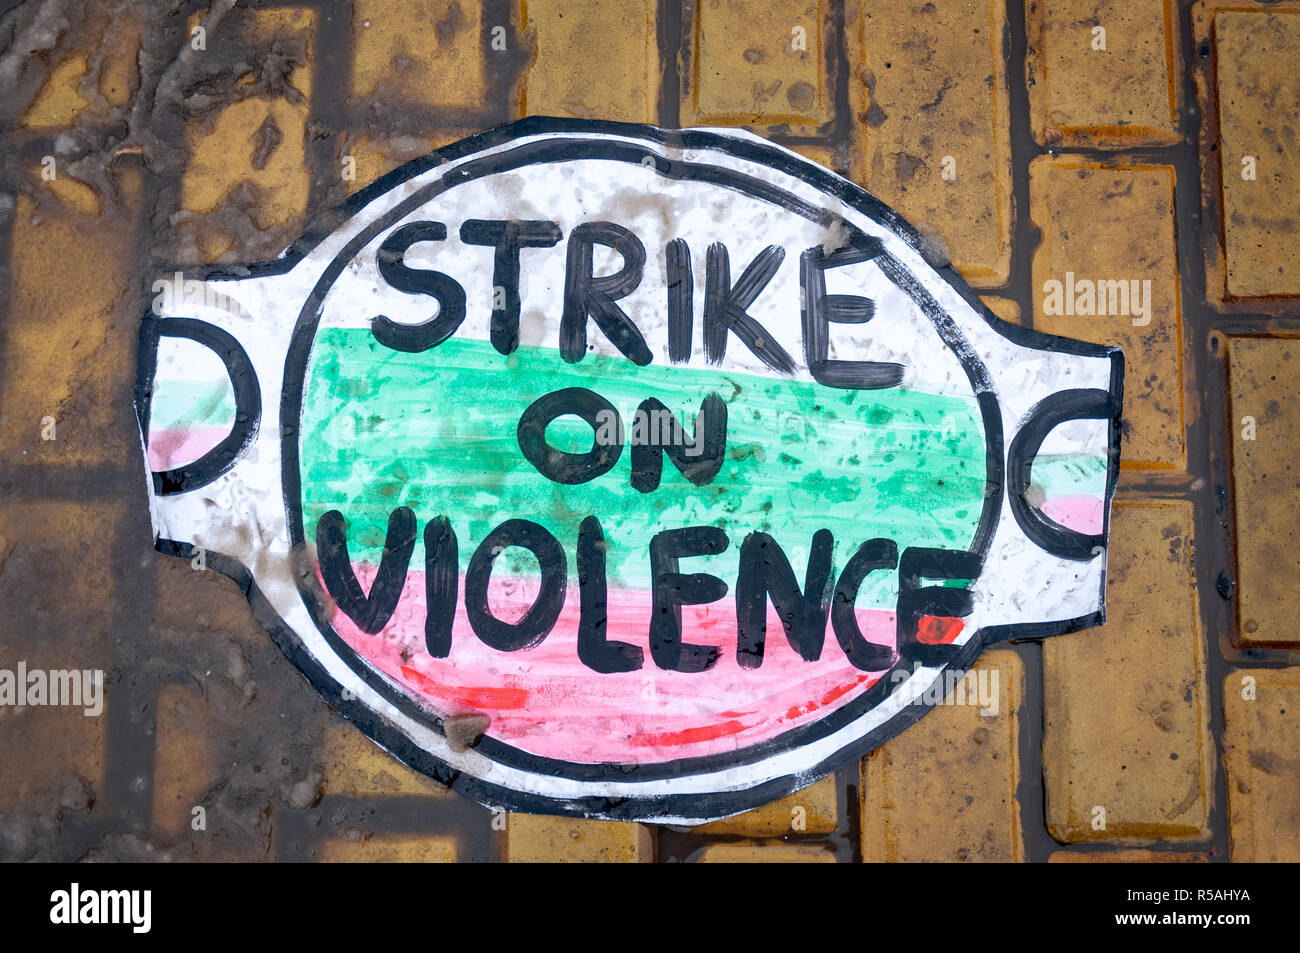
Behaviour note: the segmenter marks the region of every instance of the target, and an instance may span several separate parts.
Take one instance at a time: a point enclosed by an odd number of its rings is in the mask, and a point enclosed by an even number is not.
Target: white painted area
[[[792,775],[811,780],[814,767],[896,715],[941,673],[921,668],[879,706],[818,743],[781,752],[752,765],[652,782],[582,782],[493,764],[476,752],[453,753],[441,735],[401,713],[358,678],[330,649],[307,614],[294,581],[281,485],[280,398],[285,355],[298,310],[324,269],[351,237],[407,196],[470,160],[463,159],[428,170],[379,197],[282,276],[218,282],[230,301],[226,307],[176,305],[170,316],[199,318],[225,329],[241,342],[254,364],[263,395],[260,433],[238,465],[212,484],[184,495],[150,499],[157,534],[234,556],[249,567],[266,598],[334,679],[418,745],[459,771],[514,790],[559,799],[588,796],[629,797],[745,790],[777,776]],[[777,242],[787,249],[786,261],[750,311],[803,365],[797,258],[802,249],[824,241],[824,230],[785,211],[717,186],[663,179],[646,166],[586,160],[523,170],[464,185],[405,217],[446,222],[449,240],[411,248],[408,263],[450,272],[465,286],[470,311],[458,334],[486,338],[491,298],[491,249],[461,244],[456,234],[463,218],[542,218],[559,222],[566,236],[581,221],[609,219],[636,231],[648,249],[642,286],[623,302],[646,337],[657,362],[667,361],[663,244],[679,236],[691,243],[695,280],[695,350],[691,365],[704,365],[699,339],[705,280],[704,253],[710,240],[727,242],[733,283],[763,246]],[[837,214],[869,235],[876,236],[952,316],[991,376],[1000,404],[1007,447],[1030,406],[1063,388],[1109,388],[1111,361],[1024,348],[1005,338],[941,279],[907,241],[793,176],[716,151],[656,149],[664,156],[739,170]],[[978,603],[963,640],[985,625],[1070,620],[1099,610],[1105,552],[1085,564],[1058,559],[1029,543],[1005,503],[984,573],[973,588]],[[877,300],[877,317],[867,325],[832,327],[832,358],[898,361],[908,366],[905,384],[936,392],[972,395],[967,375],[918,308],[871,263],[828,272],[828,292],[861,294]],[[358,327],[379,311],[400,322],[427,320],[430,300],[395,293],[379,279],[373,253],[390,229],[369,242],[329,293],[324,324]],[[565,254],[565,241],[553,248],[523,250],[523,343],[555,347]],[[1052,437],[1051,451],[1106,454],[1105,426],[1061,427]],[[724,366],[753,373],[770,373],[733,337]],[[600,353],[617,353],[592,325],[588,338]],[[512,150],[528,140],[513,140],[473,156]],[[707,817],[663,817],[664,823],[695,823]],[[729,130],[718,132],[742,140],[747,134]],[[644,140],[602,135],[646,146]]]
[[[210,349],[190,339],[171,337],[164,337],[159,341],[155,381],[198,381],[229,384],[226,368],[218,356]]]

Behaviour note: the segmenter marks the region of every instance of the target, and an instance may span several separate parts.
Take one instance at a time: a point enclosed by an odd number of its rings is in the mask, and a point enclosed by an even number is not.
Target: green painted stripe
[[[421,355],[391,351],[374,341],[367,329],[325,329],[314,344],[304,411],[301,451],[305,526],[310,537],[322,513],[337,508],[350,520],[350,551],[355,560],[378,561],[389,513],[398,505],[410,505],[421,521],[448,514],[459,537],[462,569],[479,541],[502,520],[518,516],[542,523],[563,543],[572,563],[578,525],[589,513],[599,516],[607,536],[610,584],[649,588],[649,538],[662,529],[705,524],[722,526],[732,538],[732,548],[721,556],[687,560],[688,571],[711,571],[734,581],[737,548],[747,532],[768,531],[782,544],[802,580],[808,545],[816,529],[829,528],[836,537],[836,565],[842,567],[863,540],[890,537],[900,546],[968,547],[980,516],[985,478],[983,431],[976,400],[904,390],[846,391],[786,379],[656,364],[640,369],[624,359],[589,355],[577,365],[566,364],[553,349],[523,347],[506,359],[486,342],[452,339]],[[567,387],[588,387],[612,403],[623,416],[629,437],[636,406],[652,395],[687,419],[690,434],[703,397],[716,392],[729,406],[727,457],[716,480],[702,487],[692,486],[666,457],[660,489],[644,495],[630,487],[630,449],[608,473],[584,485],[556,485],[536,472],[519,451],[515,430],[525,408],[541,395]],[[870,595],[859,606],[892,607],[895,574],[879,572],[869,580]],[[548,432],[554,445],[565,446],[563,420]],[[578,424],[583,450],[591,445],[590,429]],[[412,564],[424,564],[421,540]]]
[[[216,381],[187,381],[171,379],[159,379],[155,381],[150,413],[150,427],[155,430],[196,428],[201,427],[231,427],[235,418],[234,396],[229,380],[224,379]]]
[[[1047,498],[1074,495],[1094,496],[1098,498],[1104,497],[1107,473],[1107,458],[1103,455],[1071,453],[1067,454],[1040,454],[1031,466],[1031,482],[1043,489]]]

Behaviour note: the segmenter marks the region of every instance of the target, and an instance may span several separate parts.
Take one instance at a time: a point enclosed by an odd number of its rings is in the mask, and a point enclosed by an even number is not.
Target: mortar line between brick
[[[308,146],[304,155],[309,173],[308,220],[319,209],[337,204],[341,199],[344,186],[341,167],[334,159],[338,135],[344,128],[341,104],[345,102],[352,73],[348,47],[350,23],[346,11],[326,4],[318,6],[303,4],[316,10],[313,42],[315,54],[312,70],[312,91],[307,120]],[[313,125],[327,130],[327,134],[318,139],[312,134]]]
[[[1185,436],[1188,472],[1201,482],[1199,490],[1194,482],[1188,495],[1192,503],[1195,548],[1194,579],[1204,647],[1205,700],[1212,776],[1207,779],[1209,852],[1214,860],[1230,861],[1226,779],[1223,762],[1223,680],[1230,663],[1225,660],[1222,633],[1229,632],[1234,615],[1218,593],[1216,581],[1220,572],[1234,570],[1227,537],[1216,524],[1216,503],[1222,488],[1231,487],[1224,465],[1224,448],[1215,449],[1215,433],[1222,439],[1226,417],[1226,377],[1217,372],[1208,345],[1217,316],[1206,299],[1205,232],[1202,226],[1201,127],[1204,120],[1195,84],[1196,57],[1190,3],[1179,4],[1179,80],[1182,84],[1182,141],[1175,159],[1175,216],[1184,330],[1184,369],[1191,379],[1185,382],[1196,412],[1188,407]]]
[[[13,271],[13,236],[18,213],[18,192],[3,193],[10,203],[9,211],[0,222],[0,263],[4,263],[0,270],[0,294],[5,304],[5,319],[0,335],[0,382],[13,383],[5,371],[9,350],[9,344],[13,323],[12,319]],[[5,402],[6,387],[0,383],[0,419],[4,419],[6,411]],[[0,487],[8,488],[4,475],[0,471]]]
[[[1045,728],[1045,717],[1042,650],[1042,642],[1010,643],[1005,647],[1015,651],[1023,664],[1022,694],[1017,736],[1020,776],[1016,779],[1015,794],[1020,818],[1023,848],[1022,861],[1029,863],[1046,862],[1051,853],[1060,847],[1048,832],[1046,811],[1045,782],[1042,767],[1042,745]]]
[[[130,534],[129,520],[118,528],[113,545],[115,567],[142,567],[146,583],[134,599],[118,598],[114,608],[112,656],[119,678],[107,691],[104,782],[106,802],[118,826],[148,835],[151,830],[155,759],[156,717],[159,684],[139,688],[127,664],[134,661],[130,640],[149,629],[148,623],[156,614],[160,598],[158,564],[159,554],[150,547],[140,553],[140,540]],[[180,171],[157,176],[143,170],[134,263],[131,273],[136,279],[152,268],[153,224],[158,220],[169,222],[172,216],[156,217],[155,210],[165,203],[175,210],[180,194]],[[149,21],[142,29],[164,35],[169,54],[165,61],[172,63],[186,42],[185,17],[177,17],[170,23]],[[165,128],[151,130],[168,141],[177,141],[185,130],[177,115],[164,114]],[[129,289],[123,301],[141,303],[144,287]],[[144,312],[140,311],[129,324],[138,343],[138,328]],[[143,505],[146,492],[143,472],[136,493]],[[147,712],[138,722],[133,715],[138,712]]]
[[[683,39],[682,7],[681,0],[658,0],[656,20],[657,40],[661,70],[658,109],[659,125],[664,128],[679,128],[681,124],[681,104],[680,55]]]
[[[277,862],[304,862],[316,859],[315,852],[329,843],[338,841],[337,831],[353,824],[362,824],[376,837],[387,835],[426,838],[450,837],[456,844],[456,860],[465,864],[496,860],[496,838],[491,826],[493,816],[490,810],[458,794],[433,798],[420,794],[375,795],[327,795],[309,811],[283,811],[278,814],[273,849]],[[331,818],[329,825],[321,825],[312,819],[314,815]]]
[[[111,632],[113,664],[118,676],[106,690],[104,792],[119,825],[147,836],[152,823],[153,779],[155,760],[157,693],[152,693],[131,664],[140,656],[133,649],[132,640],[149,631],[148,621],[155,615],[159,597],[156,559],[161,557],[150,547],[142,553],[139,537],[133,532],[134,522],[127,518],[115,529],[110,566],[119,573],[136,573],[142,565],[143,584],[133,588],[133,598],[124,598],[116,584]],[[148,235],[149,212],[156,196],[154,180],[147,175],[142,185],[137,227],[140,236]],[[134,274],[148,258],[137,242]],[[146,492],[142,473],[134,495],[142,505]],[[129,293],[123,301],[136,300],[136,295]],[[104,488],[111,491],[114,484],[105,481]],[[136,512],[147,510],[147,506],[131,508]]]
[[[1041,237],[1030,216],[1029,165],[1043,152],[1033,138],[1026,71],[1027,41],[1024,0],[1006,0],[1006,40],[1009,130],[1011,156],[1012,196],[1011,253],[1008,279],[1001,291],[1002,295],[1016,302],[1020,309],[1022,325],[1033,327],[1034,301],[1032,283],[1032,258]]]
[[[833,54],[835,67],[831,77],[833,85],[833,115],[829,137],[829,141],[834,151],[837,165],[842,163],[846,170],[849,165],[853,122],[849,88],[852,74],[851,65],[851,53],[845,0],[831,0],[833,23]]]

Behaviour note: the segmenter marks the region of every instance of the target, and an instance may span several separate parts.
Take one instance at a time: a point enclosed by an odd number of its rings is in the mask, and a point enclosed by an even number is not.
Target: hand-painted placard
[[[791,152],[741,132],[530,119],[473,137],[404,166],[361,192],[271,263],[160,276],[143,333],[137,398],[159,545],[239,578],[264,626],[326,699],[401,760],[486,803],[522,810],[690,824],[742,811],[792,791],[873,748],[922,715],[932,688],[995,640],[1067,633],[1102,621],[1109,504],[1117,474],[1122,356],[1118,350],[1037,334],[995,319],[952,271],[927,264],[914,230],[868,193]]]

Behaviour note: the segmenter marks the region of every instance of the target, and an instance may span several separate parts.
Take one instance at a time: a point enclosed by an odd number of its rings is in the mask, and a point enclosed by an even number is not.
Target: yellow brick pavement
[[[4,140],[17,150],[3,192],[6,318],[0,331],[0,543],[1,665],[98,666],[110,673],[107,716],[90,718],[55,709],[0,709],[0,810],[12,819],[4,848],[15,858],[62,855],[41,833],[54,811],[76,815],[97,836],[135,829],[154,848],[232,859],[791,862],[849,860],[1203,861],[1300,859],[1300,781],[1295,756],[1297,592],[1293,410],[1300,167],[1294,126],[1300,3],[1200,0],[1182,20],[1174,0],[1135,5],[1111,0],[1027,0],[1022,17],[995,0],[872,3],[610,0],[426,1],[404,6],[360,0],[239,8],[223,18],[198,9],[181,30],[109,4],[60,38],[13,94]],[[1125,348],[1124,468],[1109,558],[1109,618],[1105,627],[984,654],[973,677],[998,673],[998,714],[943,704],[861,763],[766,806],[691,832],[634,824],[490,813],[401,765],[328,709],[277,653],[233,581],[150,552],[131,416],[135,332],[155,256],[191,263],[272,258],[313,213],[416,156],[501,120],[527,115],[748,127],[856,180],[936,240],[998,316],[1049,332]],[[199,65],[163,97],[145,45]],[[1136,280],[1140,302],[1099,312],[1096,284]],[[191,828],[192,809],[206,798],[213,813],[207,841]],[[182,55],[203,23],[207,50]],[[1093,281],[1092,309],[1079,305],[1080,281]],[[1191,78],[1199,112],[1182,100]],[[87,558],[86,539],[110,555]]]

